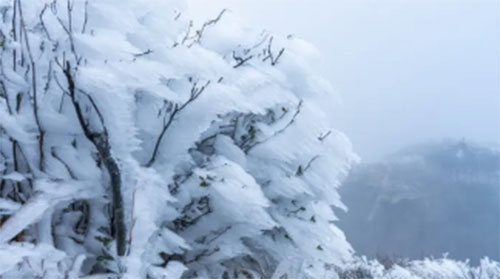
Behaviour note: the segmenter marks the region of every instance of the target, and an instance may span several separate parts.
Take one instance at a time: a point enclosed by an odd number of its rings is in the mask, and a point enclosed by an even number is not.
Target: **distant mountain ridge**
[[[451,257],[464,260],[469,258],[474,262],[485,256],[498,260],[500,245],[500,209],[500,153],[499,149],[468,142],[462,140],[423,144],[407,147],[389,157],[383,162],[371,164],[362,164],[352,171],[340,191],[343,200],[349,209],[348,213],[339,213],[339,225],[344,231],[348,239],[359,254],[364,254],[368,256],[391,255],[413,258],[421,258],[427,256],[439,256],[448,251]]]

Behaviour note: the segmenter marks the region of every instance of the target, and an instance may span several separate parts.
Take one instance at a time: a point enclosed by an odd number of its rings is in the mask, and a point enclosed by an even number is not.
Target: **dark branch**
[[[149,54],[153,53],[153,50],[149,49],[147,49],[147,50],[141,53],[134,54],[133,56],[136,58],[148,55]]]
[[[66,78],[68,84],[67,89],[77,116],[77,118],[84,133],[88,140],[91,141],[97,150],[109,174],[111,182],[112,196],[113,221],[113,225],[116,236],[117,254],[121,256],[125,255],[127,243],[127,229],[125,224],[123,199],[121,191],[122,183],[120,169],[115,159],[112,155],[107,132],[102,115],[101,115],[97,106],[90,96],[86,94],[99,117],[103,126],[103,132],[94,132],[86,123],[80,104],[76,98],[76,89],[74,80],[71,71],[70,63],[67,61],[63,72]]]
[[[233,59],[237,62],[233,67],[233,68],[237,68],[245,64],[245,63],[253,58],[253,55],[248,55],[250,56],[244,57],[236,56],[236,54],[233,50],[233,55],[232,53]]]
[[[81,32],[82,34],[85,33],[87,24],[88,24],[88,1],[85,1],[84,16],[84,21],[83,23]]]
[[[311,166],[314,161],[319,158],[319,155],[315,155],[306,165],[303,169],[303,172],[306,172]]]
[[[54,42],[53,41],[50,35],[43,19],[43,17],[48,7],[49,7],[48,4],[45,4],[43,9],[41,11],[39,15],[39,19],[42,29],[46,35],[48,40],[52,42]]]
[[[36,124],[39,135],[38,137],[39,157],[39,168],[43,173],[44,169],[44,149],[43,151],[45,131],[42,127],[39,115],[39,109],[37,89],[36,78],[36,69],[35,64],[31,50],[29,42],[28,31],[27,33],[21,6],[18,2],[19,8],[19,12],[21,27],[22,28],[25,41],[25,45],[29,56],[31,68],[31,84],[34,104],[33,105],[33,110]]]
[[[269,40],[268,45],[266,52],[267,54],[263,59],[264,62],[268,60],[272,61],[271,62],[271,65],[274,66],[277,64],[280,58],[283,54],[285,50],[284,48],[281,48],[276,56],[274,56],[274,54],[272,50],[273,36],[271,36]]]
[[[173,110],[169,115],[168,119],[164,120],[164,124],[162,130],[159,135],[157,139],[151,156],[149,160],[146,165],[146,167],[151,167],[154,163],[156,159],[162,139],[173,122],[177,114],[178,114],[201,95],[209,85],[211,81],[207,81],[203,86],[197,87],[196,81],[191,89],[191,90],[189,99],[186,102],[179,106],[178,104],[175,105]]]
[[[67,163],[61,158],[57,155],[56,149],[57,148],[53,147],[51,149],[51,155],[60,162],[61,162],[66,169],[70,177],[75,180],[77,179],[76,175],[73,172]]]
[[[324,134],[320,135],[318,138],[319,141],[323,141],[333,132],[330,130],[328,131]]]
[[[196,33],[191,36],[190,35],[193,25],[191,21],[187,32],[182,42],[184,45],[187,41],[191,40],[191,42],[186,46],[190,47],[194,45],[195,43],[199,43],[200,42],[204,32],[206,28],[219,22],[222,17],[227,10],[223,9],[218,15],[216,18],[209,20],[203,24],[201,28],[195,31],[195,32]]]
[[[284,127],[276,131],[269,137],[263,140],[254,142],[254,143],[245,148],[244,149],[245,153],[248,153],[251,149],[260,144],[261,144],[282,133],[290,127],[295,121],[297,117],[300,113],[303,102],[301,99],[298,104],[295,112],[291,119],[288,122]]]

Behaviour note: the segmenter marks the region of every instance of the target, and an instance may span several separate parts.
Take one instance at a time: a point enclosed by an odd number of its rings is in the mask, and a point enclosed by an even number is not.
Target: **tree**
[[[120,274],[135,278],[148,276],[153,278],[262,276],[266,278],[283,269],[283,264],[298,259],[308,274],[318,275],[331,265],[339,265],[351,257],[351,250],[342,233],[332,222],[336,219],[331,206],[344,208],[336,191],[340,181],[356,158],[346,137],[332,128],[331,106],[336,101],[328,84],[313,72],[308,61],[316,57],[315,49],[297,37],[280,38],[267,32],[256,33],[241,26],[231,13],[223,11],[213,19],[199,24],[189,20],[183,1],[117,1],[49,0],[29,1],[1,1],[0,136],[1,183],[0,274],[7,276],[75,277],[81,274]]]

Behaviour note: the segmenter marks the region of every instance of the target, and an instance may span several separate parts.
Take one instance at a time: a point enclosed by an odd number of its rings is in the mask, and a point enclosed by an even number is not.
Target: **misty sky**
[[[325,77],[329,79],[343,100],[343,107],[331,106],[338,111],[337,127],[348,135],[357,151],[365,161],[373,161],[406,145],[418,142],[445,138],[458,139],[464,138],[482,143],[500,143],[500,86],[499,1],[493,0],[231,0],[189,0],[196,16],[211,17],[225,7],[242,16],[251,25],[285,35],[292,33],[313,43],[322,51],[325,63],[322,67]]]

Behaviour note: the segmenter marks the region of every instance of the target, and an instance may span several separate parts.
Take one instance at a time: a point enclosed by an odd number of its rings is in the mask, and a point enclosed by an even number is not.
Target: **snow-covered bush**
[[[176,278],[180,277],[235,278],[258,276],[269,278],[282,262],[299,257],[309,277],[323,274],[329,266],[340,265],[351,258],[351,249],[342,232],[331,223],[336,219],[331,206],[343,208],[337,191],[339,181],[356,158],[346,137],[332,128],[331,108],[336,99],[327,83],[313,73],[308,61],[317,59],[316,49],[295,37],[279,38],[266,32],[256,33],[242,27],[234,16],[225,11],[204,23],[191,22],[183,1],[91,0],[0,0],[0,53],[0,274],[10,278],[24,277],[69,278],[92,274],[121,275],[131,278]]]
[[[331,277],[335,278],[337,273],[339,279],[452,279],[489,279],[500,278],[500,263],[491,260],[487,258],[482,259],[478,266],[470,266],[468,262],[457,261],[446,258],[436,259],[429,259],[410,261],[405,261],[404,264],[395,264],[388,268],[375,260],[370,261],[365,258],[358,258],[338,269]]]

